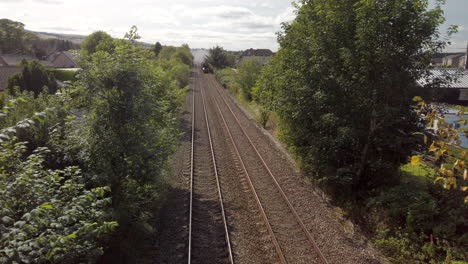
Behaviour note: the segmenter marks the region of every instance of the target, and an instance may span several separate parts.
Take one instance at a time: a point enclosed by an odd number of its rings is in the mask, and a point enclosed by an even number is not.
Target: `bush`
[[[113,203],[111,213],[120,225],[113,239],[112,247],[106,256],[112,259],[113,263],[120,263],[136,262],[142,245],[155,229],[153,217],[159,205],[160,194],[163,188],[162,176],[168,173],[167,166],[168,157],[173,153],[179,133],[177,129],[177,117],[179,109],[177,88],[171,84],[170,74],[164,71],[154,63],[151,51],[143,50],[134,45],[130,36],[129,40],[118,41],[114,52],[110,54],[104,51],[99,51],[92,55],[89,61],[83,64],[80,80],[90,100],[89,104],[90,114],[87,121],[88,163],[90,172],[96,176],[93,180],[94,184],[110,186]],[[165,54],[163,49],[160,55]]]
[[[22,71],[13,75],[8,78],[8,84],[6,89],[10,94],[14,94],[17,86],[20,91],[30,91],[34,92],[34,95],[37,96],[41,93],[45,91],[44,87],[47,87],[47,92],[52,94],[56,92],[58,88],[54,75],[46,71],[45,67],[37,61],[33,60],[29,62],[23,59],[21,63],[23,67]]]
[[[110,198],[106,197],[109,188],[105,187],[88,190],[84,188],[84,179],[80,170],[76,167],[69,167],[62,170],[48,170],[43,167],[45,157],[49,151],[47,148],[38,148],[31,155],[24,157],[26,150],[25,143],[11,141],[2,143],[0,147],[0,164],[3,168],[0,179],[0,203],[3,207],[0,211],[0,230],[2,235],[0,239],[0,263],[37,263],[54,262],[81,263],[95,260],[103,251],[103,242],[108,234],[115,228],[116,223],[105,221],[105,210],[111,203]]]
[[[379,195],[369,200],[367,207],[378,211],[371,214],[382,216],[373,225],[378,228],[375,243],[393,263],[442,263],[448,255],[455,259],[466,259],[464,248],[468,241],[464,233],[464,213],[468,208],[464,201],[464,195],[462,191],[456,190],[446,190],[441,186],[432,184],[437,174],[432,168],[425,166],[413,166],[408,164],[402,167],[402,183],[391,188],[382,189]]]
[[[241,62],[238,67],[238,72],[236,80],[244,96],[248,101],[252,101],[252,90],[256,83],[262,69],[262,64],[255,58],[251,58]]]
[[[236,73],[234,69],[230,68],[225,68],[227,69],[216,70],[215,73],[215,77],[220,83],[224,88],[229,88],[233,87],[236,80],[237,73]]]
[[[111,233],[116,226],[116,222],[109,222],[106,213],[112,202],[107,195],[109,187],[85,188],[85,180],[79,168],[75,166],[64,167],[63,169],[52,169],[47,161],[50,155],[54,155],[54,160],[60,155],[43,146],[49,142],[55,132],[49,128],[56,126],[61,118],[60,110],[51,108],[35,113],[28,118],[21,120],[10,126],[6,126],[22,115],[26,115],[27,111],[14,114],[17,110],[34,109],[34,107],[26,107],[28,102],[22,98],[10,100],[2,112],[3,128],[0,133],[0,202],[2,206],[0,210],[0,263],[35,263],[62,262],[73,263],[92,262],[101,254],[106,243],[106,235]],[[29,142],[19,141],[19,137],[24,137],[30,134]],[[35,134],[42,135],[39,141]]]

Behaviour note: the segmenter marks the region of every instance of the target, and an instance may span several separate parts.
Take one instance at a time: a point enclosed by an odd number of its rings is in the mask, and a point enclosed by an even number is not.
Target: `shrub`
[[[251,58],[241,62],[238,67],[238,73],[236,79],[236,81],[241,89],[245,98],[249,101],[253,100],[252,99],[252,88],[254,87],[262,69],[262,64],[255,58]]]

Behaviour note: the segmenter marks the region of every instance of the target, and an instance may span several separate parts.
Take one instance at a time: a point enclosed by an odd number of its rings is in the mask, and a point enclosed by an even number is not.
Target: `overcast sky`
[[[186,42],[193,48],[208,48],[218,44],[230,50],[241,50],[249,48],[268,48],[276,51],[278,47],[275,34],[280,28],[280,22],[291,21],[294,17],[293,7],[290,0],[232,0],[228,1],[220,0],[0,0],[0,16],[17,21],[23,22],[28,30],[87,35],[97,30],[103,30],[109,33],[114,37],[121,37],[128,31],[133,24],[137,26],[143,41],[151,43],[159,41],[164,45],[179,45]],[[460,24],[459,32],[454,38],[453,51],[462,51],[468,39],[468,0],[448,0],[445,9],[448,24]]]

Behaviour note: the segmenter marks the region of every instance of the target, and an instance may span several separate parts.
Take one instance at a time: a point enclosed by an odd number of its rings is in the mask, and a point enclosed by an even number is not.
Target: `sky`
[[[294,20],[294,10],[290,0],[128,0],[0,0],[0,18],[6,18],[24,23],[29,30],[62,33],[87,35],[98,30],[106,31],[114,37],[123,37],[124,33],[128,31],[132,25],[137,25],[143,42],[154,43],[158,41],[165,45],[179,45],[187,42],[192,48],[209,48],[216,45],[220,45],[229,50],[242,50],[250,48],[267,48],[275,51],[279,48],[276,39],[276,34],[281,28],[281,22],[288,22]],[[453,44],[447,51],[456,52],[465,50],[468,37],[468,0],[447,0],[444,8],[447,21],[441,31],[445,32],[446,25],[453,24],[459,25],[459,33],[453,36]]]

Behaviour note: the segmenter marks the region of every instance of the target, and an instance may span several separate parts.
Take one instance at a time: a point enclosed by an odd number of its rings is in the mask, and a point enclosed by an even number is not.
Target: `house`
[[[22,67],[14,66],[2,66],[4,67],[0,67],[0,92],[4,91],[4,90],[7,86],[9,77],[14,74],[22,71]]]
[[[460,63],[460,61],[465,54],[463,53],[459,53],[461,54],[456,54],[447,56],[443,58],[442,62],[442,66],[443,65],[455,67],[459,67]]]
[[[426,89],[433,89],[437,90],[436,93],[443,93],[440,101],[453,104],[468,104],[468,70],[463,69],[447,68],[437,68],[429,70],[429,75],[424,78],[422,78],[417,81],[417,85]],[[438,83],[442,84],[440,89],[431,86]],[[452,79],[447,79],[450,75]],[[444,81],[447,82],[443,84]]]
[[[4,67],[8,66],[8,63],[4,60],[2,56],[0,56],[0,67]]]
[[[75,57],[71,52],[67,51],[62,51],[64,52],[54,52],[48,55],[47,58],[48,66],[50,66],[56,68],[76,68],[77,66],[77,61]]]
[[[431,64],[434,66],[438,67],[442,65],[443,65],[443,58],[434,58],[431,60]]]
[[[257,59],[257,60],[263,64],[264,64],[270,60],[275,54],[271,50],[267,49],[251,49],[253,48],[246,50],[242,53],[241,59],[240,57],[239,63],[248,59],[253,58]]]

